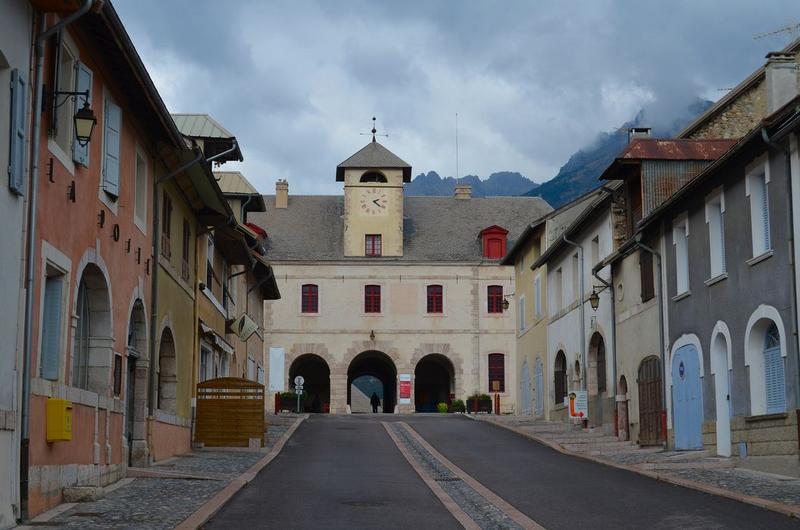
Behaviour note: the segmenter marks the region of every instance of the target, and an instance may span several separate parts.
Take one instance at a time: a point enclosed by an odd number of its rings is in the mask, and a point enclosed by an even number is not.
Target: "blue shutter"
[[[785,412],[786,408],[785,397],[785,387],[784,362],[780,351],[780,347],[767,348],[764,353],[767,402],[767,414]]]
[[[25,182],[24,176],[25,170],[25,153],[27,121],[27,84],[24,76],[19,70],[15,69],[11,71],[10,124],[10,144],[8,172],[9,176],[9,187],[11,191],[18,195],[24,194]]]
[[[41,378],[51,380],[58,380],[60,364],[61,308],[63,285],[63,277],[50,277],[46,278],[42,319],[42,335],[40,361]]]
[[[75,83],[75,91],[80,92],[89,90],[89,98],[88,102],[91,104],[92,72],[82,63],[78,61],[75,65],[76,80]],[[78,143],[77,139],[73,139],[72,143],[73,149],[73,160],[77,163],[82,165],[88,168],[89,162],[89,145],[82,146]],[[83,107],[85,101],[83,97],[77,96],[75,102],[75,110],[76,112]]]
[[[103,190],[114,197],[119,197],[120,143],[121,121],[121,108],[106,98],[104,108],[104,154],[103,177]]]
[[[762,175],[760,179],[760,183],[762,187],[761,192],[761,198],[762,220],[764,239],[764,251],[770,250],[771,246],[770,235],[769,218],[768,195],[766,176]]]

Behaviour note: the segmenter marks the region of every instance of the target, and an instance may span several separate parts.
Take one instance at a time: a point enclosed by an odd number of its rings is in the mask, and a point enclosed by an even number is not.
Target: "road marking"
[[[456,520],[467,530],[480,530],[480,528],[458,505],[419,465],[402,442],[398,438],[396,434],[392,432],[387,422],[381,422],[387,433],[403,456],[429,488]]]
[[[434,448],[418,433],[409,425],[405,422],[399,422],[399,425],[406,429],[409,434],[432,455],[463,481],[471,487],[478,493],[522,527],[531,530],[544,530],[544,527],[534,521],[511,505],[446,458]]]

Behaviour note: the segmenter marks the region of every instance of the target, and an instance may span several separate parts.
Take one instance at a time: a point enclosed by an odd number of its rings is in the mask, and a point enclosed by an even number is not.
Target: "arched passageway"
[[[364,412],[371,409],[362,410],[360,394],[365,394],[368,402],[373,390],[381,400],[380,410],[389,413],[394,413],[396,401],[397,370],[393,362],[385,353],[377,351],[365,351],[356,356],[351,362],[348,368],[347,395],[347,402],[353,412]],[[354,405],[358,406],[358,410],[354,409]],[[382,397],[378,391],[382,391]]]
[[[621,441],[628,441],[630,437],[628,413],[628,401],[627,397],[628,389],[627,378],[623,375],[621,375],[617,387],[617,397],[616,401],[617,407],[617,428],[618,436]]]
[[[292,363],[289,370],[289,387],[295,389],[294,379],[299,375],[304,378],[302,405],[304,411],[314,413],[328,413],[330,406],[330,369],[326,361],[320,356],[313,354],[303,354],[296,358]]]
[[[606,391],[606,366],[605,345],[601,333],[595,332],[590,339],[588,355],[588,369],[586,375],[586,387],[588,392],[589,418],[590,425],[598,426],[604,424],[603,395]]]
[[[109,289],[102,272],[95,264],[89,264],[84,270],[79,284],[76,305],[77,325],[74,336],[74,344],[72,364],[72,385],[105,395],[108,390],[109,378],[113,356],[113,345]]]
[[[132,465],[134,448],[133,440],[144,440],[145,434],[147,383],[147,370],[146,355],[147,351],[146,320],[144,305],[141,299],[137,299],[134,304],[130,315],[127,339],[127,364],[125,398],[126,415],[125,432],[129,447],[129,465]]]
[[[455,385],[454,368],[451,361],[445,356],[440,354],[428,354],[417,363],[415,370],[415,412],[436,412],[438,403],[450,403],[452,395],[455,391]]]
[[[177,392],[177,368],[175,346],[174,339],[170,328],[165,328],[162,334],[159,347],[158,370],[158,391],[157,408],[163,411],[174,414],[176,410]]]

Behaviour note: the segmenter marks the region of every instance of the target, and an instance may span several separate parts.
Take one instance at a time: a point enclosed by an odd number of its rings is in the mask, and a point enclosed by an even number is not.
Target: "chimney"
[[[454,198],[458,200],[466,200],[470,199],[472,194],[470,185],[458,184],[455,187]]]
[[[288,181],[279,178],[276,183],[275,208],[280,209],[286,209],[288,206]]]
[[[634,127],[628,129],[628,143],[631,143],[634,139],[643,138],[650,138],[652,129],[648,127]]]
[[[765,74],[767,97],[767,115],[771,114],[780,108],[798,95],[798,77],[797,70],[798,66],[793,55],[781,52],[770,52],[766,57]]]

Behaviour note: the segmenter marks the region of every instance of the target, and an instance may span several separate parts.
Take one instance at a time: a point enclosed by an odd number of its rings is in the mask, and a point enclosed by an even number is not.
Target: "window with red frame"
[[[382,251],[381,236],[380,234],[374,235],[369,235],[369,234],[365,236],[365,252],[366,256],[370,256],[375,257],[381,256]]]
[[[505,390],[504,354],[494,353],[493,354],[489,354],[488,359],[489,391],[495,391],[494,382],[499,381],[499,392],[504,392]]]
[[[429,285],[427,288],[427,313],[443,313],[443,289],[441,285]]]
[[[488,313],[503,313],[503,287],[501,286],[493,285],[488,287],[487,295],[488,303]]]
[[[378,285],[365,285],[365,292],[364,313],[381,313],[381,287]]]
[[[314,284],[303,284],[301,290],[301,313],[318,313],[318,286]]]

